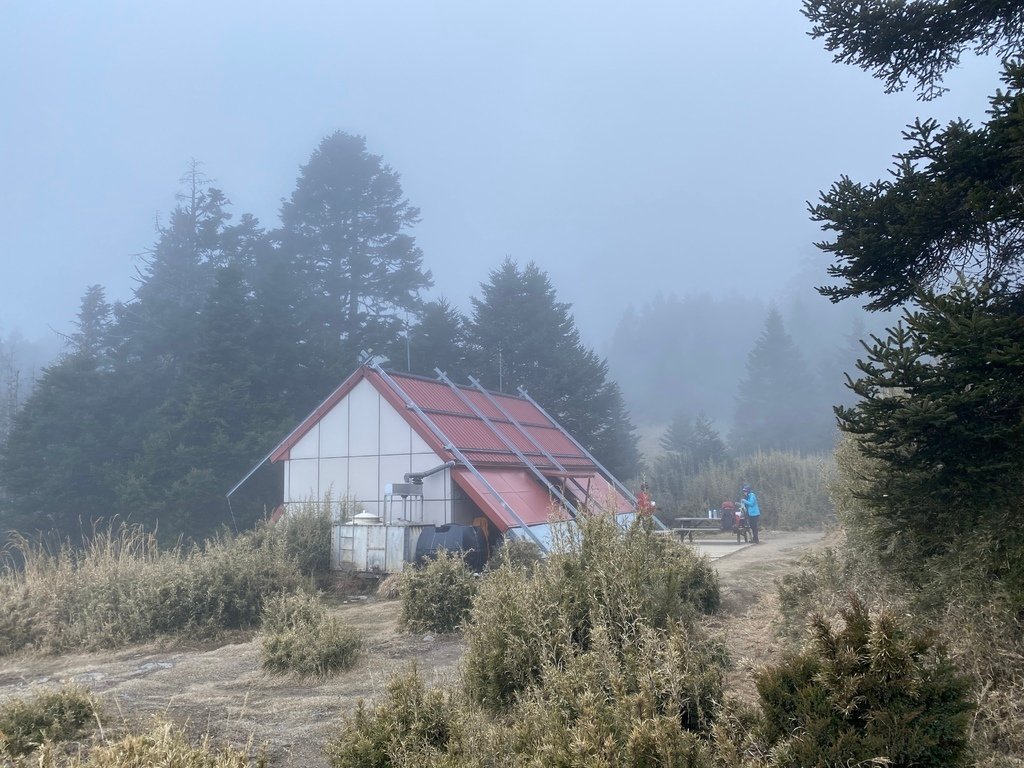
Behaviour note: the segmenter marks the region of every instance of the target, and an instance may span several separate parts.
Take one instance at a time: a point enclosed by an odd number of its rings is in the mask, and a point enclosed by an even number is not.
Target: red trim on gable
[[[290,449],[303,437],[362,380],[367,379],[384,399],[397,411],[426,443],[433,450],[441,457],[450,454],[426,425],[409,410],[401,399],[376,372],[366,366],[360,366],[286,437],[273,451],[270,456],[271,463],[289,459]]]

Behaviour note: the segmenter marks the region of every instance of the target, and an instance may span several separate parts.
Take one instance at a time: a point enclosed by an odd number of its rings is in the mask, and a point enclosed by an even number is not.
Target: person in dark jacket
[[[754,544],[759,544],[759,525],[760,511],[757,498],[752,489],[749,485],[743,485],[741,492],[741,503],[745,509]]]

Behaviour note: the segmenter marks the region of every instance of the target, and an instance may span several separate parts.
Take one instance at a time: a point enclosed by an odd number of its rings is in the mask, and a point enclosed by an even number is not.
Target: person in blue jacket
[[[752,489],[749,485],[743,485],[741,493],[741,503],[745,508],[754,544],[759,544],[759,527],[760,511],[757,498]]]

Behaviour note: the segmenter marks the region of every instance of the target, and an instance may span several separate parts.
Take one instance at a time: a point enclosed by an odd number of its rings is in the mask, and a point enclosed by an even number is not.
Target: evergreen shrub
[[[345,719],[335,738],[329,742],[326,751],[331,768],[396,768],[410,766],[464,765],[457,755],[462,754],[461,743],[466,734],[464,717],[466,713],[456,692],[427,687],[413,667],[403,673],[392,676],[387,683],[383,698],[372,707],[360,700],[354,713]]]
[[[479,580],[466,565],[460,554],[441,551],[435,557],[418,567],[407,566],[403,572],[399,590],[402,606],[400,621],[401,626],[410,632],[427,632],[450,633],[460,629],[468,617],[478,586]]]
[[[363,641],[359,632],[343,624],[339,619],[327,616],[325,607],[315,596],[303,594],[283,594],[269,598],[264,610],[263,639],[261,649],[261,666],[273,674],[292,674],[301,679],[321,679],[354,666],[362,651]]]
[[[641,626],[664,631],[676,623],[689,623],[694,614],[714,612],[719,604],[718,576],[709,562],[673,538],[654,533],[650,521],[642,518],[623,530],[611,515],[600,514],[580,519],[577,527],[568,529],[555,544],[555,551],[529,573],[507,564],[488,574],[482,581],[468,628],[464,670],[468,696],[490,707],[506,707],[521,691],[540,682],[545,664],[590,648],[592,628],[599,624],[607,629],[613,647],[620,650],[637,635]]]
[[[516,765],[568,765],[677,766],[695,768],[713,765],[705,737],[722,696],[724,656],[719,645],[693,636],[677,626],[665,631],[638,624],[634,635],[618,646],[609,628],[600,623],[591,630],[591,642],[587,650],[571,649],[563,659],[545,661],[540,673],[541,683],[525,691],[504,720],[509,732],[506,748],[516,755]]]
[[[11,760],[29,754],[47,742],[67,742],[78,738],[95,727],[99,713],[99,702],[83,687],[69,685],[53,691],[42,692],[30,698],[14,698],[0,705],[0,756]]]
[[[757,675],[756,683],[763,714],[763,738],[778,768],[879,763],[895,766],[929,766],[949,768],[971,764],[968,746],[972,710],[967,679],[957,674],[949,660],[923,634],[910,631],[887,611],[872,619],[867,608],[854,598],[842,614],[844,626],[836,631],[822,616],[814,619],[812,644],[804,652],[790,655],[786,661]]]

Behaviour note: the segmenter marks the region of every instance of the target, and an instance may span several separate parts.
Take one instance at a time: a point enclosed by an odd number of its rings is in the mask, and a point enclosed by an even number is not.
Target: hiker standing
[[[640,491],[636,497],[636,506],[637,512],[640,516],[649,517],[653,515],[655,504],[649,493],[647,484],[642,482]]]
[[[760,511],[757,498],[752,489],[749,485],[743,485],[741,493],[741,498],[740,502],[746,511],[747,516],[754,544],[759,544],[759,525]]]

